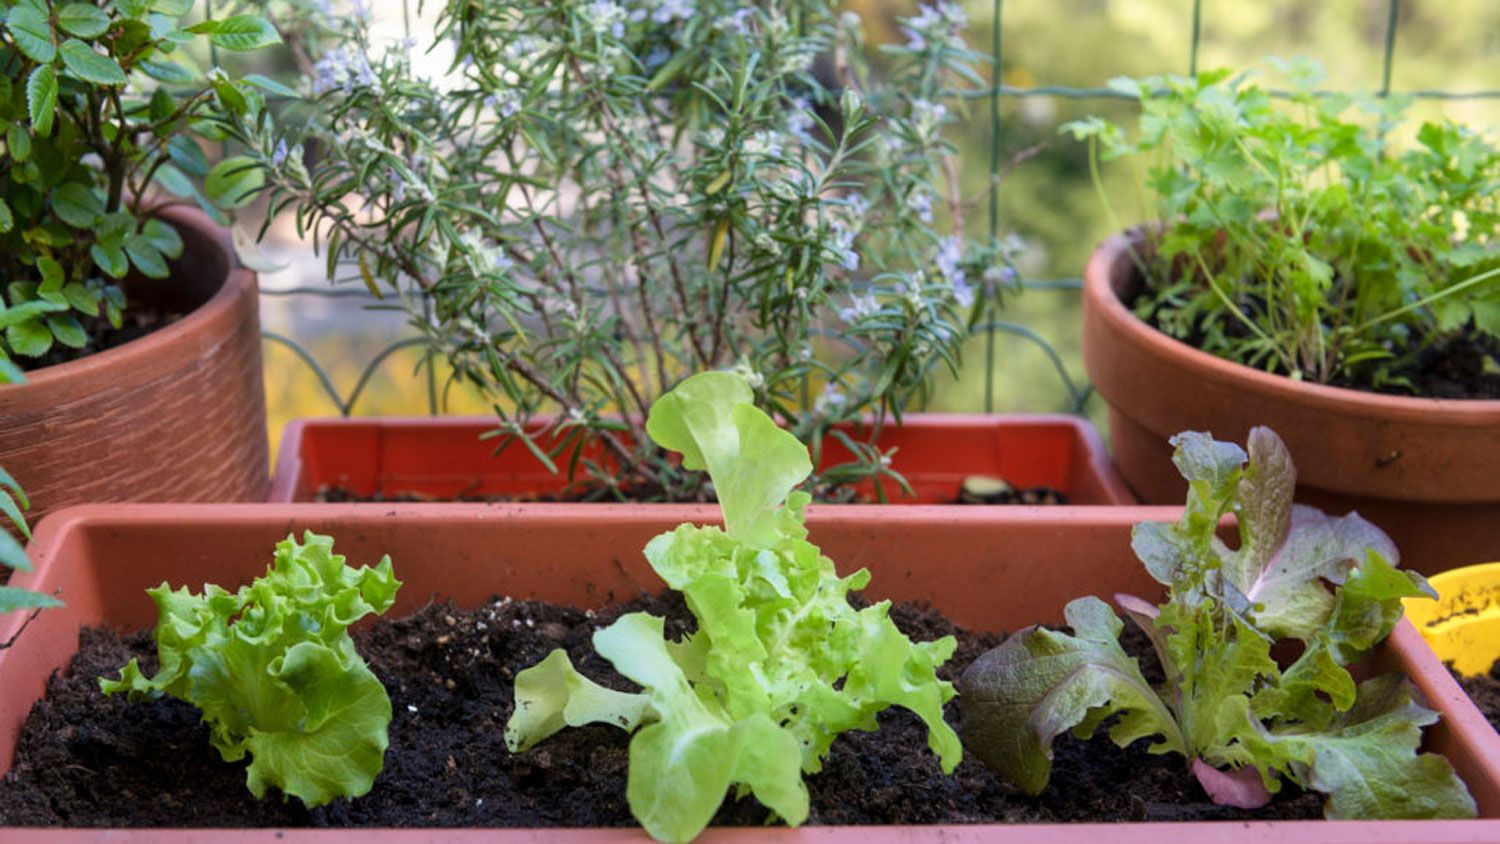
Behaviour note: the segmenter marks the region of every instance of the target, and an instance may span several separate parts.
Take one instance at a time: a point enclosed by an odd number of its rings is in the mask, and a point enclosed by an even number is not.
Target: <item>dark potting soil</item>
[[[608,495],[596,494],[587,487],[560,492],[545,492],[520,495],[478,494],[462,494],[451,497],[439,497],[411,491],[388,493],[378,491],[369,495],[360,495],[337,485],[324,485],[315,492],[314,501],[320,503],[420,503],[447,502],[490,503],[612,501]],[[1052,487],[1040,486],[1024,488],[1008,488],[1004,492],[982,498],[969,496],[961,492],[951,503],[993,506],[1016,505],[1065,505],[1070,502],[1066,495]],[[818,503],[839,503],[876,504],[876,500],[858,497],[818,499]],[[630,500],[651,501],[651,497],[641,496]]]
[[[75,349],[56,342],[46,354],[37,359],[23,359],[26,370],[35,370],[80,359],[133,341],[174,323],[185,314],[160,309],[137,306],[131,306],[122,315],[122,325],[118,328],[113,327],[103,316],[91,318],[74,313],[79,318],[87,336],[87,341],[83,347]]]
[[[1500,399],[1500,345],[1491,338],[1484,337],[1471,325],[1450,334],[1434,338],[1423,348],[1381,365],[1384,372],[1392,379],[1404,379],[1406,383],[1374,383],[1374,369],[1366,367],[1349,376],[1331,380],[1330,386],[1391,395],[1411,395],[1439,399],[1480,400]],[[1249,339],[1249,330],[1236,320],[1227,320],[1216,328],[1228,335]],[[1206,332],[1200,324],[1184,342],[1200,349]],[[1158,318],[1159,312],[1154,311],[1144,320],[1158,330],[1163,330]],[[1283,375],[1290,374],[1276,365],[1271,371]],[[1142,300],[1138,297],[1128,306],[1135,310]]]
[[[1488,674],[1465,678],[1455,672],[1455,677],[1479,710],[1496,730],[1500,732],[1500,661],[1496,661]]]
[[[380,620],[356,636],[358,647],[390,693],[394,711],[384,769],[369,795],[308,811],[297,800],[255,800],[244,785],[244,763],[226,764],[210,746],[196,709],[172,699],[130,705],[123,697],[102,697],[96,681],[137,655],[154,672],[154,648],[146,632],[123,638],[109,630],[86,630],[69,674],[51,679],[46,698],[34,706],[21,737],[13,770],[0,781],[0,825],[151,826],[633,826],[625,796],[629,735],[603,724],[563,731],[526,753],[510,754],[502,734],[512,707],[512,673],[562,646],[582,672],[617,689],[632,687],[591,649],[591,633],[624,612],[644,610],[668,617],[667,635],[688,633],[693,623],[679,597],[663,595],[596,612],[501,599],[471,611],[435,604],[403,620]],[[1321,815],[1321,797],[1288,787],[1267,809],[1250,813],[1209,803],[1179,757],[1148,755],[1141,741],[1122,751],[1101,735],[1088,741],[1059,738],[1051,787],[1040,797],[1023,796],[970,758],[950,777],[942,774],[919,718],[894,708],[880,716],[878,732],[846,734],[835,742],[822,773],[809,777],[812,824],[852,824],[1315,818]],[[966,633],[933,611],[897,604],[891,616],[917,641],[955,633],[961,645],[942,673],[950,680],[1001,637]],[[769,815],[753,798],[726,801],[715,823],[761,826]],[[1130,645],[1138,654],[1150,652],[1140,635]],[[950,724],[957,719],[956,701],[947,708]]]

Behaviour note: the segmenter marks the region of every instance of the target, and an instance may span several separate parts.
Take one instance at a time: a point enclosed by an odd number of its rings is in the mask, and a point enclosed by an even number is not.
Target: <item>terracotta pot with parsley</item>
[[[262,76],[231,80],[221,69],[199,69],[186,48],[204,41],[226,50],[253,50],[279,41],[270,25],[256,16],[238,15],[193,22],[189,0],[126,0],[66,3],[14,0],[0,4],[0,233],[0,459],[32,494],[37,517],[68,502],[133,500],[253,500],[263,496],[268,480],[255,274],[238,266],[224,228],[224,211],[246,203],[259,187],[259,171],[242,157],[211,164],[207,151],[229,123],[257,122],[266,89],[292,93]]]
[[[1500,150],[1493,139],[1452,122],[1402,123],[1403,102],[1314,94],[1321,73],[1311,64],[1280,66],[1296,82],[1287,98],[1278,97],[1248,79],[1223,73],[1116,83],[1141,101],[1140,127],[1135,136],[1096,118],[1067,127],[1089,143],[1097,177],[1099,159],[1126,158],[1152,203],[1151,223],[1112,238],[1095,251],[1086,270],[1084,355],[1088,372],[1109,405],[1111,439],[1121,473],[1144,502],[1179,501],[1185,484],[1170,470],[1168,436],[1191,428],[1238,441],[1257,423],[1273,426],[1300,457],[1299,501],[1339,511],[1355,509],[1387,528],[1413,567],[1426,573],[1500,557],[1500,535],[1492,529],[1500,504],[1500,261]]]

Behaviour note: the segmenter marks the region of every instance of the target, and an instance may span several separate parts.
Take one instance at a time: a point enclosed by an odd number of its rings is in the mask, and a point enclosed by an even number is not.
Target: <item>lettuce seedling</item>
[[[1475,803],[1443,756],[1417,752],[1422,727],[1436,722],[1437,714],[1417,703],[1407,678],[1391,674],[1357,683],[1346,668],[1385,638],[1402,615],[1402,598],[1434,594],[1421,575],[1396,569],[1397,552],[1386,534],[1354,513],[1334,519],[1313,508],[1292,504],[1296,470],[1282,441],[1266,427],[1251,431],[1247,450],[1192,431],[1173,438],[1175,464],[1190,483],[1185,512],[1177,523],[1142,523],[1133,531],[1133,548],[1152,576],[1169,590],[1160,607],[1134,596],[1116,596],[1117,605],[1148,635],[1165,671],[1165,684],[1154,689],[1117,641],[1123,624],[1106,603],[1091,596],[1072,601],[1065,610],[1072,634],[1032,627],[1018,633],[973,663],[960,680],[965,743],[981,760],[1029,793],[1040,793],[1050,778],[1053,740],[1066,729],[1085,739],[1113,717],[1107,733],[1120,746],[1151,737],[1150,752],[1184,754],[1199,782],[1216,802],[1246,808],[1262,807],[1285,781],[1325,793],[1328,818],[1421,818],[1474,816]],[[1237,516],[1240,544],[1233,551],[1215,535],[1221,518],[1231,512]],[[1271,655],[1278,642],[1298,656],[1284,669]]]
[[[344,556],[332,554],[333,538],[307,532],[301,545],[291,536],[277,545],[273,564],[264,576],[232,593],[209,583],[200,595],[163,585],[147,591],[158,607],[159,619],[155,632],[160,668],[155,677],[147,679],[133,658],[116,680],[99,679],[104,694],[127,692],[132,701],[169,695],[198,707],[210,729],[210,741],[227,763],[251,756],[246,785],[260,799],[271,785],[311,807],[366,794],[382,767],[392,709],[385,689],[355,649],[346,628],[367,615],[385,613],[402,583],[394,578],[389,556],[374,567],[346,567]]]
[[[579,674],[561,649],[515,677],[515,710],[507,726],[506,741],[512,751],[525,751],[564,727],[596,722],[613,724],[635,733],[630,745],[627,797],[634,815],[651,835],[662,841],[688,841],[705,828],[732,785],[756,798],[793,826],[806,820],[809,796],[801,775],[818,772],[834,738],[848,729],[875,730],[877,714],[892,705],[908,707],[927,723],[929,744],[947,773],[955,768],[963,755],[957,735],[943,720],[943,706],[955,692],[934,673],[957,647],[953,636],[915,645],[888,619],[889,601],[854,610],[846,596],[869,582],[867,569],[840,579],[831,560],[805,538],[804,509],[811,497],[792,490],[812,472],[806,447],[755,406],[747,382],[731,372],[709,372],[688,379],[652,406],[646,430],[661,447],[682,453],[685,468],[710,472],[727,528],[683,525],[650,541],[644,555],[670,587],[683,593],[699,629],[679,643],[665,639],[662,619],[645,613],[627,614],[592,637],[596,650],[644,691],[633,695],[604,688]]]

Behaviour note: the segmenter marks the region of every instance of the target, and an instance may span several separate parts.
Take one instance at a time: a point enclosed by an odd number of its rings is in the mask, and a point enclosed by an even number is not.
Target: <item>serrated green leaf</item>
[[[99,297],[97,293],[82,284],[74,282],[64,286],[62,293],[67,301],[74,309],[91,317],[98,316],[99,312]]]
[[[96,266],[108,275],[117,279],[124,278],[129,269],[129,262],[123,247],[115,246],[103,246],[97,243],[90,247],[90,254]]]
[[[105,211],[104,202],[87,184],[79,182],[68,182],[57,189],[52,195],[51,206],[56,215],[71,227],[82,229],[93,229]]]
[[[57,49],[54,43],[54,34],[51,26],[46,17],[33,8],[25,4],[18,4],[11,9],[7,17],[7,26],[21,52],[34,61],[40,64],[50,63],[56,55]]]
[[[40,319],[32,319],[10,325],[6,330],[6,340],[15,354],[26,357],[40,357],[52,348],[53,340],[52,334]]]
[[[23,301],[22,303],[0,310],[0,328],[7,328],[42,317],[47,314],[65,311],[67,306],[62,304],[41,300]]]
[[[37,268],[41,277],[41,282],[38,288],[38,295],[43,295],[54,292],[60,292],[65,282],[65,275],[62,265],[54,258],[43,256],[37,259]]]
[[[217,21],[204,21],[187,28],[188,32],[208,35],[212,43],[224,49],[243,51],[253,50],[280,43],[281,39],[272,25],[264,19],[253,15],[237,15]]]
[[[73,3],[62,8],[57,14],[56,20],[59,27],[70,34],[85,39],[97,38],[108,30],[110,20],[108,15],[97,6],[84,3]]]
[[[124,86],[128,80],[119,64],[113,58],[103,55],[96,51],[87,43],[74,39],[66,39],[58,49],[67,71],[82,80],[100,85],[113,86]]]
[[[77,349],[86,346],[88,342],[88,335],[76,318],[71,315],[55,315],[47,317],[47,324],[56,340],[66,346]]]
[[[116,0],[115,5],[117,11],[124,16],[131,18],[141,18],[150,10],[150,4],[149,0]]]
[[[197,80],[201,76],[197,71],[177,61],[165,61],[149,60],[140,62],[137,66],[149,77],[159,82],[175,85],[189,84]]]
[[[29,77],[26,88],[29,116],[33,129],[39,136],[46,137],[51,135],[55,115],[58,93],[58,85],[55,71],[50,64],[42,64],[35,68]]]
[[[32,147],[32,142],[30,134],[24,125],[18,123],[10,125],[6,132],[6,139],[10,158],[17,163],[23,163],[30,158]]]
[[[166,259],[175,259],[181,257],[184,247],[183,240],[174,226],[162,220],[153,218],[146,221],[143,227],[143,234]]]
[[[137,234],[126,237],[124,250],[136,268],[143,274],[150,278],[163,279],[169,277],[170,269],[164,257],[154,243],[143,235]]]

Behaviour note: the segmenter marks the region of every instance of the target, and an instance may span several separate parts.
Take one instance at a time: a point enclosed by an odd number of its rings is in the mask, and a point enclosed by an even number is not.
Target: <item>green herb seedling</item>
[[[948,773],[963,755],[956,733],[943,721],[943,707],[954,691],[934,673],[957,647],[952,637],[914,645],[888,618],[888,601],[855,610],[846,595],[870,582],[867,569],[840,579],[830,560],[806,539],[803,510],[810,496],[792,490],[812,472],[806,448],[754,405],[752,390],[740,375],[711,371],[689,378],[651,408],[646,430],[660,446],[682,453],[684,468],[710,472],[727,528],[683,525],[652,540],[644,550],[649,562],[670,587],[683,592],[699,630],[678,643],[664,638],[663,619],[643,613],[627,614],[592,637],[596,650],[644,690],[634,695],[605,688],[579,674],[561,649],[516,676],[514,709],[505,737],[512,751],[525,751],[566,726],[607,722],[632,732],[627,793],[632,812],[653,838],[686,842],[704,829],[733,784],[739,797],[749,792],[793,826],[807,818],[809,797],[801,775],[818,772],[833,740],[845,730],[875,730],[877,714],[892,705],[905,706],[927,722],[930,746]]]
[[[258,799],[272,786],[312,807],[367,793],[382,767],[392,709],[386,690],[355,649],[346,628],[365,616],[388,611],[401,584],[394,578],[389,556],[374,567],[351,568],[333,551],[333,538],[307,532],[301,545],[290,536],[276,547],[274,562],[265,575],[234,593],[208,583],[200,595],[163,585],[147,591],[160,610],[155,635],[161,670],[149,680],[133,658],[117,680],[99,679],[104,694],[128,693],[132,701],[169,695],[198,707],[211,730],[210,741],[228,763],[251,756],[246,785]]]

